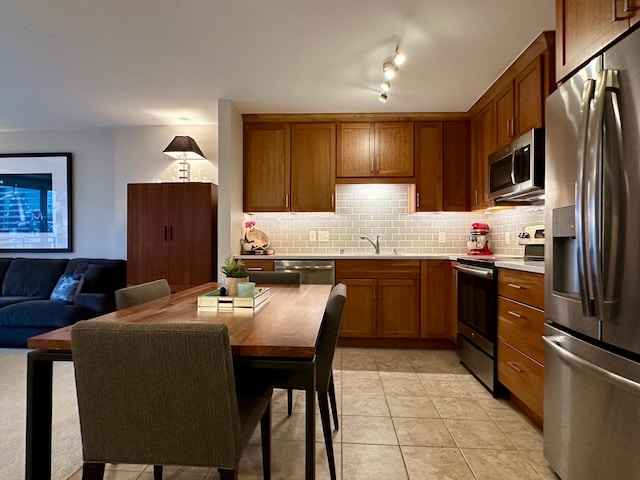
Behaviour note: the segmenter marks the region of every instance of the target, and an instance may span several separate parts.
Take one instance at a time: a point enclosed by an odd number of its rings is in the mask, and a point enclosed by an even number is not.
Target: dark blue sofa
[[[78,321],[95,317],[115,310],[114,291],[126,286],[126,260],[119,260],[84,258],[68,259],[0,258],[0,347],[26,347],[29,337],[72,324]],[[82,274],[83,282],[80,290],[71,303],[49,299],[61,275],[72,275]]]

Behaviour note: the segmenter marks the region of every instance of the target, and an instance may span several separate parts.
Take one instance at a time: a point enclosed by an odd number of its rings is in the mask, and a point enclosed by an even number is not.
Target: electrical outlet
[[[310,231],[308,232],[309,236],[308,240],[311,241],[315,241],[317,240],[316,231]]]
[[[505,235],[505,244],[508,245],[510,244],[510,237],[509,232],[506,232]]]
[[[446,232],[440,231],[442,232],[439,232],[438,242],[441,243],[445,243],[446,241]]]
[[[327,231],[318,231],[318,240],[321,242],[328,242],[329,240],[329,232]]]

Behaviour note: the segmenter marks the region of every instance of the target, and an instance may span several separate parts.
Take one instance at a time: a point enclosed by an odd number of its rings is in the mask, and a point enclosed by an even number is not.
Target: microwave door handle
[[[516,186],[515,166],[515,156],[516,158],[515,151],[511,153],[511,172],[510,176],[511,176],[512,185]]]
[[[586,177],[588,169],[587,146],[590,107],[595,88],[595,79],[586,79],[584,85],[581,106],[581,114],[578,139],[578,170],[575,195],[576,211],[577,262],[578,268],[579,290],[583,314],[586,318],[593,316],[591,301],[590,275],[588,271],[586,236],[586,230],[587,224],[585,203],[587,199],[586,190]]]

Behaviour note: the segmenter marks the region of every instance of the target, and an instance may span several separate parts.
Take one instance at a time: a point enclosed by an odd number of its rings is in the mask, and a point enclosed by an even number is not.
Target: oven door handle
[[[469,266],[457,264],[454,267],[457,271],[474,276],[484,278],[493,279],[493,270],[491,269],[477,268]]]

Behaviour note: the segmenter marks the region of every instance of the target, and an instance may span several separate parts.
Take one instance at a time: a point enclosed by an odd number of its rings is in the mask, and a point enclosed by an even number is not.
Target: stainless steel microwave
[[[489,198],[499,203],[503,202],[528,203],[538,203],[543,200],[544,188],[544,128],[536,128],[527,132],[506,146],[498,150],[489,156]]]

